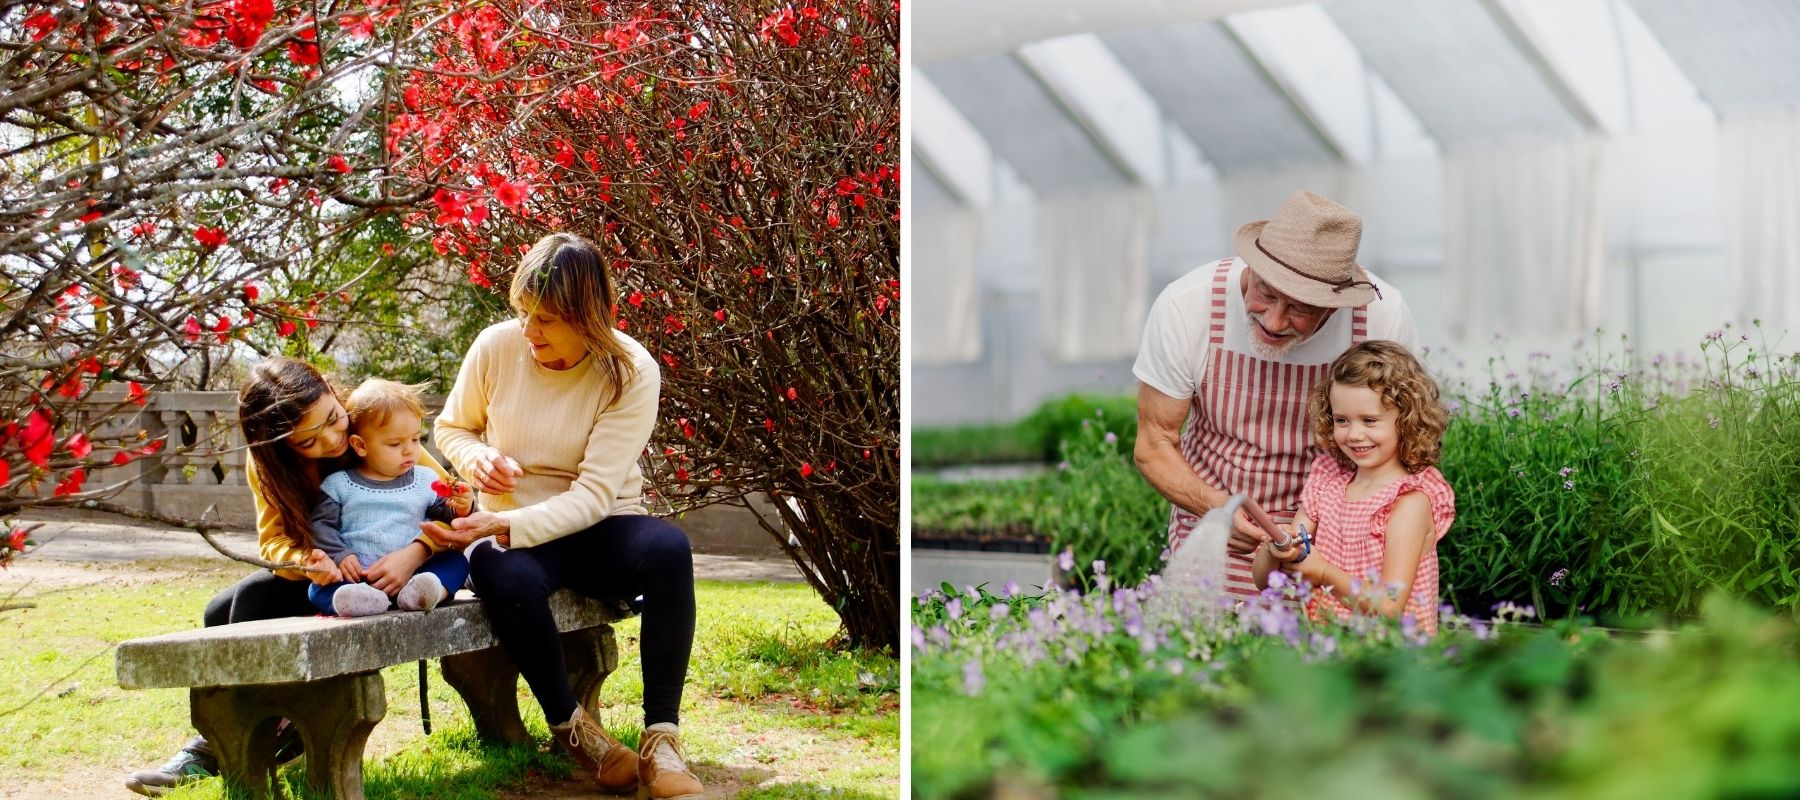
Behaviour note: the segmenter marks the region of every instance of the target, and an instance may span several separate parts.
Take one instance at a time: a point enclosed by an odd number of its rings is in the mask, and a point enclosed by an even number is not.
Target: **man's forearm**
[[[1151,444],[1136,454],[1137,465],[1147,481],[1160,494],[1174,504],[1196,515],[1202,515],[1225,502],[1229,495],[1201,479],[1172,446]]]

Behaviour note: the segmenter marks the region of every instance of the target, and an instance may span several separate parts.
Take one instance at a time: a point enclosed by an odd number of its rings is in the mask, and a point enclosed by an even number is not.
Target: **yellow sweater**
[[[253,458],[246,457],[245,478],[252,492],[256,515],[256,527],[261,558],[275,563],[303,563],[307,561],[308,551],[299,547],[294,539],[289,537],[280,514],[263,491],[260,477]],[[420,450],[420,464],[429,467],[443,478],[449,478],[448,473],[428,452]],[[274,571],[277,576],[293,580],[307,580],[306,572],[291,569]],[[443,548],[422,534],[416,540],[425,543],[430,551],[437,552]]]
[[[471,467],[486,445],[519,462],[524,472],[512,494],[479,496],[482,509],[495,512],[509,523],[512,546],[529,547],[582,530],[613,514],[646,514],[642,501],[644,479],[638,464],[655,422],[660,391],[660,367],[642,345],[622,333],[612,332],[631,356],[637,373],[611,405],[603,405],[610,393],[607,378],[592,355],[567,370],[550,370],[537,363],[517,321],[508,320],[485,329],[470,348],[433,431],[438,447],[461,475],[473,475]]]

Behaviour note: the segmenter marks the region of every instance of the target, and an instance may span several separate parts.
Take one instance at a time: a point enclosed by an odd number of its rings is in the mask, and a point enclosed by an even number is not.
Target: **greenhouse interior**
[[[1493,370],[1522,369],[1535,352],[1560,363],[1602,346],[1639,368],[1659,358],[1700,358],[1700,343],[1717,330],[1772,351],[1793,351],[1800,292],[1800,23],[1800,3],[1777,0],[1348,0],[1314,3],[1242,0],[1188,3],[1057,1],[917,4],[911,65],[910,406],[914,428],[1014,421],[1066,394],[1132,394],[1132,367],[1150,305],[1169,281],[1233,254],[1232,233],[1243,222],[1269,218],[1292,191],[1305,188],[1352,208],[1364,221],[1359,263],[1403,294],[1430,367],[1443,379],[1485,384]]]

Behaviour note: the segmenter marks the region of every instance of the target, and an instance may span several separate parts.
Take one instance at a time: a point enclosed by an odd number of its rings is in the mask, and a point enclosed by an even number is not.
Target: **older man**
[[[1139,430],[1134,458],[1149,483],[1174,504],[1168,531],[1171,549],[1179,547],[1202,514],[1244,491],[1281,523],[1292,520],[1311,461],[1320,453],[1313,443],[1307,411],[1309,390],[1326,375],[1330,363],[1352,344],[1370,338],[1395,340],[1416,351],[1416,330],[1400,293],[1356,264],[1362,221],[1353,211],[1318,195],[1300,190],[1289,197],[1272,219],[1242,224],[1233,239],[1238,255],[1198,268],[1167,286],[1152,307],[1133,374],[1139,379]],[[1240,510],[1228,548],[1226,591],[1253,595],[1250,553],[1265,538]]]

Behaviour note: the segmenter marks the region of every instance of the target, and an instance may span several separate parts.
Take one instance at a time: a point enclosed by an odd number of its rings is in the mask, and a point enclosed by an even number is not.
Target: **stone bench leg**
[[[191,689],[191,716],[196,727],[217,752],[228,797],[273,797],[274,731],[278,719],[285,717],[299,730],[305,749],[308,781],[313,795],[344,800],[360,800],[364,797],[361,771],[363,751],[369,734],[386,713],[384,682],[379,672],[367,672],[302,683],[200,688]]]
[[[468,705],[479,736],[490,743],[524,744],[532,741],[522,722],[517,699],[519,672],[502,648],[494,648],[444,657],[440,662],[444,678],[463,698]],[[604,682],[617,665],[616,641],[610,624],[562,634],[565,662],[576,697],[592,717],[600,719],[599,695]]]

